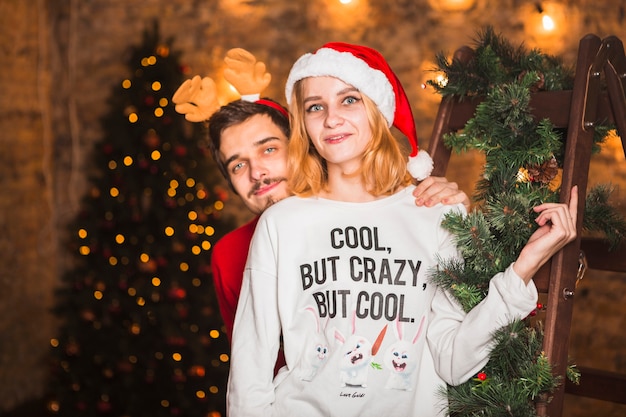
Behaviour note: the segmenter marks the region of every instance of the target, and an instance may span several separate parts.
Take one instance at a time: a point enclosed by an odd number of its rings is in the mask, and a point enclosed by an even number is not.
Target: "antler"
[[[271,74],[267,73],[265,64],[261,61],[257,61],[253,54],[242,48],[234,48],[228,51],[224,59],[227,67],[224,71],[224,78],[232,85],[233,85],[242,96],[249,95],[259,95],[268,86],[271,81]]]
[[[190,79],[186,80],[178,89],[171,100],[175,103],[175,110],[179,113],[184,114],[186,119],[191,122],[201,122],[209,119],[212,114],[219,108],[219,103],[217,97],[217,91],[215,83],[211,78],[207,77],[202,78],[197,75]]]

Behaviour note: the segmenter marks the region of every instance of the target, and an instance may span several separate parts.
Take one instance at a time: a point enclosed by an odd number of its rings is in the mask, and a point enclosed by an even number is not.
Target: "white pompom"
[[[409,157],[408,165],[408,170],[412,177],[420,181],[428,177],[431,173],[433,169],[433,161],[427,152],[420,150],[416,157]]]

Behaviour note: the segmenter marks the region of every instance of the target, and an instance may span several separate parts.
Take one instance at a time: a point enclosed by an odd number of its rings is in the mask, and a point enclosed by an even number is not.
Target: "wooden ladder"
[[[556,128],[567,128],[560,201],[568,202],[572,185],[578,185],[579,195],[578,238],[558,252],[533,278],[540,293],[546,294],[547,305],[544,326],[544,350],[554,368],[554,373],[566,379],[565,374],[568,363],[568,348],[573,309],[573,301],[581,254],[585,257],[590,268],[595,269],[626,272],[626,243],[616,250],[609,252],[607,244],[600,240],[582,238],[583,209],[585,202],[594,130],[597,122],[608,121],[616,125],[626,156],[626,58],[621,40],[613,36],[602,39],[590,33],[580,40],[573,90],[531,93],[530,107],[537,120],[548,118]],[[626,403],[626,375],[585,368],[581,368],[581,385],[561,384],[555,393],[551,402],[537,406],[538,416],[558,417],[562,415],[565,392],[582,396],[620,403]],[[434,176],[445,176],[451,152],[443,143],[443,135],[463,129],[468,120],[472,118],[479,100],[471,100],[450,96],[443,99],[438,110],[429,145],[429,152],[434,161]],[[466,63],[473,58],[474,51],[465,45],[456,51],[453,59]],[[606,84],[606,90],[602,89],[602,78]]]

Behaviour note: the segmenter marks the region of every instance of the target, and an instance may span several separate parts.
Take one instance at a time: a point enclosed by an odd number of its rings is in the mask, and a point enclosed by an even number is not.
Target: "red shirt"
[[[256,216],[252,221],[225,235],[217,242],[213,248],[211,263],[214,283],[221,315],[223,319],[229,341],[232,341],[232,334],[236,309],[239,296],[241,289],[244,270],[250,244],[258,219]]]

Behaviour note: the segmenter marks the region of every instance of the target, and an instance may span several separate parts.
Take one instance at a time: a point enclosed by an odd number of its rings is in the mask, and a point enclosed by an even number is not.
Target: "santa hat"
[[[394,126],[407,137],[412,148],[408,165],[409,171],[414,178],[422,180],[429,176],[433,167],[433,161],[427,153],[419,150],[414,120],[408,99],[400,82],[382,55],[377,51],[368,47],[336,42],[324,45],[314,53],[308,53],[299,58],[291,69],[286,85],[286,102],[291,106],[293,87],[296,82],[307,77],[324,76],[333,76],[353,86],[373,100],[390,126]]]

